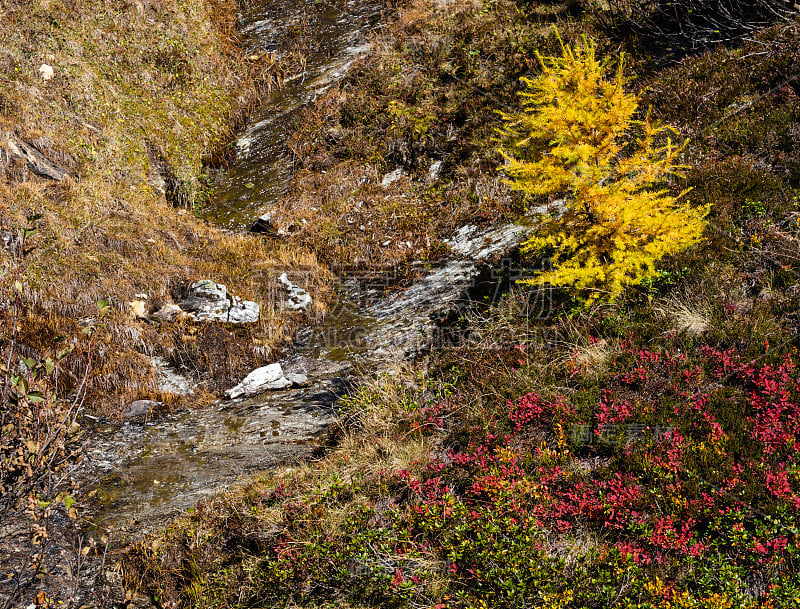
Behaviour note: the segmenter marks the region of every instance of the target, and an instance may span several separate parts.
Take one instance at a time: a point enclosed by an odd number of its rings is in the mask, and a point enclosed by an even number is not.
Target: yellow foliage
[[[571,590],[567,590],[560,593],[541,593],[543,604],[541,605],[541,609],[566,609],[572,601],[574,597],[574,592]]]
[[[686,591],[665,594],[667,589],[661,579],[657,577],[644,584],[644,589],[659,604],[647,603],[646,607],[661,609],[730,609],[733,601],[725,594],[714,593],[706,597],[696,597]],[[634,605],[640,607],[643,605]]]
[[[523,252],[550,255],[554,268],[539,275],[534,282],[575,288],[591,302],[603,292],[613,299],[627,286],[654,276],[656,263],[663,255],[676,253],[701,240],[706,209],[695,209],[678,200],[687,192],[673,197],[664,182],[682,168],[676,163],[683,146],[675,146],[667,135],[675,130],[652,123],[649,118],[634,120],[638,105],[638,96],[625,91],[624,58],[620,58],[614,70],[608,61],[597,60],[595,45],[586,38],[572,49],[562,43],[561,57],[538,57],[543,71],[534,79],[524,79],[523,110],[517,113],[501,113],[506,125],[500,132],[505,142],[506,173],[512,187],[532,195],[561,195],[567,199],[567,210],[560,216],[548,217],[532,237],[523,244]]]

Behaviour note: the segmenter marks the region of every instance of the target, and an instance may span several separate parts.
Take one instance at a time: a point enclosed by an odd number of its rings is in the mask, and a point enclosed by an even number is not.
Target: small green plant
[[[434,115],[424,111],[423,109],[411,107],[401,102],[395,101],[389,102],[389,111],[392,116],[392,129],[409,130],[416,137],[424,137],[428,132],[432,124],[435,119]]]
[[[678,157],[684,147],[674,145],[668,136],[674,130],[654,124],[648,117],[636,121],[638,97],[625,91],[624,58],[620,58],[613,77],[609,77],[610,62],[597,60],[594,43],[585,38],[573,48],[563,45],[561,57],[539,57],[542,71],[538,77],[524,80],[523,111],[501,114],[506,126],[500,132],[504,140],[505,171],[513,188],[534,196],[564,196],[568,207],[562,215],[546,218],[534,235],[523,244],[523,252],[551,257],[555,268],[538,276],[534,282],[574,288],[589,303],[602,294],[614,299],[625,287],[655,276],[655,263],[665,254],[674,254],[700,241],[703,233],[705,209],[696,209],[678,201],[686,192],[674,197],[665,181],[679,172]],[[631,142],[634,131],[640,137]]]
[[[743,212],[749,217],[762,218],[766,216],[766,208],[763,202],[758,200],[753,200],[749,198],[746,198],[743,205]]]

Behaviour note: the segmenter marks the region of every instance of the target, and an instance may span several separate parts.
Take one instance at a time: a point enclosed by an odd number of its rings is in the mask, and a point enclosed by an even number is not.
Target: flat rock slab
[[[529,229],[515,224],[508,224],[484,229],[469,225],[458,230],[447,242],[451,249],[460,258],[446,262],[442,267],[432,270],[406,290],[390,295],[367,308],[367,312],[377,321],[375,328],[365,335],[364,341],[371,349],[370,356],[374,361],[391,360],[408,358],[430,348],[437,329],[442,321],[454,316],[463,308],[468,308],[472,305],[466,298],[469,289],[474,286],[483,265],[494,259],[504,256],[517,247]]]
[[[70,176],[64,169],[51,162],[47,157],[34,147],[12,133],[6,132],[4,135],[4,146],[11,158],[24,160],[31,171],[37,175],[57,181],[61,181]]]
[[[524,226],[515,224],[506,224],[482,230],[473,225],[467,225],[457,230],[453,236],[445,242],[455,254],[477,261],[483,261],[506,253],[520,243],[525,233],[530,230]]]

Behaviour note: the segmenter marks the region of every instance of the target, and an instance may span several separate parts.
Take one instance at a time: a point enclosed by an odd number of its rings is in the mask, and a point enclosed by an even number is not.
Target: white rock
[[[251,372],[240,384],[225,392],[226,399],[234,399],[240,397],[246,397],[270,390],[284,389],[293,383],[285,376],[279,363],[275,363],[267,366],[261,367]]]
[[[39,68],[39,73],[42,79],[46,81],[51,80],[54,76],[54,71],[53,67],[47,64],[42,64]]]
[[[312,298],[306,290],[295,285],[289,280],[286,273],[282,273],[278,280],[282,285],[287,295],[285,305],[288,309],[296,311],[299,310],[307,310],[312,304]]]
[[[384,175],[381,184],[381,188],[386,188],[395,182],[401,179],[405,174],[404,170],[401,168],[397,169]]]
[[[251,301],[244,301],[237,297],[228,294],[226,286],[217,284],[210,280],[201,280],[190,285],[189,295],[180,305],[183,310],[188,312],[194,321],[205,321],[222,322],[238,324],[245,323],[253,323],[259,320],[260,310],[258,303]]]
[[[427,179],[431,182],[435,181],[440,177],[441,170],[443,163],[440,159],[432,163],[429,169]]]
[[[308,378],[305,374],[299,373],[289,373],[285,375],[287,379],[291,382],[294,387],[304,387],[308,385]]]

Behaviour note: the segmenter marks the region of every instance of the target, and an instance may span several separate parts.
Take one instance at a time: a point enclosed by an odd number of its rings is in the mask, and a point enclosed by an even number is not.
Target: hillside
[[[559,54],[554,24],[568,45],[587,34],[597,41],[598,55],[612,57],[627,50],[631,85],[645,110],[689,140],[680,161],[688,167],[669,187],[708,212],[705,236],[698,244],[660,261],[654,277],[624,290],[617,300],[581,304],[568,289],[546,291],[521,284],[490,308],[457,321],[466,331],[460,344],[436,350],[397,376],[373,379],[344,401],[342,426],[328,455],[293,472],[268,474],[251,486],[208,502],[150,546],[144,544],[128,554],[128,572],[160,603],[190,606],[651,607],[792,607],[798,603],[796,417],[797,260],[797,23],[784,20],[763,29],[741,20],[755,34],[726,47],[700,43],[670,55],[658,33],[589,3],[458,2],[445,5],[420,0],[406,4],[345,82],[310,107],[293,143],[299,162],[295,195],[285,203],[305,213],[310,200],[323,201],[302,234],[328,262],[410,262],[421,249],[435,256],[437,243],[458,225],[521,215],[535,204],[508,190],[497,148],[498,111],[518,108],[519,77],[536,74],[539,54]],[[382,192],[358,186],[361,175],[382,175],[399,167],[407,176]],[[702,23],[695,22],[680,35],[707,36]],[[428,180],[429,166],[443,160],[442,178]],[[378,231],[357,231],[347,226],[369,223]]]
[[[217,145],[272,78],[237,55],[230,5],[214,5],[202,16],[180,5],[130,5],[125,26],[144,36],[159,17],[173,42],[172,69],[126,90],[127,66],[100,62],[123,37],[70,20],[68,6],[51,1],[61,18],[20,5],[3,16],[24,76],[3,91],[4,124],[74,176],[52,185],[9,166],[6,183],[9,222],[24,227],[26,213],[40,213],[33,252],[5,259],[25,277],[26,345],[34,350],[36,333],[67,334],[100,298],[114,293],[111,316],[88,346],[130,350],[104,367],[94,391],[124,392],[135,375],[128,372],[145,350],[135,341],[126,301],[140,290],[166,301],[170,288],[207,275],[256,300],[280,264],[321,264],[315,294],[332,302],[327,268],[369,278],[389,272],[397,295],[453,253],[446,240],[459,228],[517,222],[543,234],[538,244],[484,269],[491,276],[526,280],[443,319],[448,340],[375,376],[366,375],[338,404],[339,422],[318,458],[267,471],[251,482],[202,502],[180,519],[115,556],[126,602],[163,607],[295,607],[788,608],[800,605],[799,539],[800,515],[800,390],[797,367],[800,252],[800,83],[800,21],[780,2],[537,2],[526,0],[410,0],[398,4],[342,81],[314,98],[301,114],[289,139],[295,173],[289,193],[276,207],[276,231],[290,242],[228,234],[199,222],[147,185],[154,151],[189,193]],[[635,181],[649,170],[643,150],[674,153],[675,170],[615,191],[614,223],[651,191],[694,212],[703,235],[684,233],[685,245],[660,248],[654,268],[637,267],[620,282],[576,287],[577,281],[538,283],[550,256],[560,263],[591,241],[559,251],[576,233],[553,239],[541,227],[600,225],[580,188],[599,198],[607,185]],[[520,114],[526,83],[589,48],[600,58],[601,82],[623,104],[638,101],[632,119],[604,145],[615,152],[603,179],[558,183],[555,139],[513,141],[508,118]],[[218,377],[236,376],[291,334],[278,314],[247,334],[228,328],[246,353]],[[523,189],[513,177],[509,153],[529,154],[549,170]],[[51,51],[23,49],[37,36],[12,26],[24,16],[32,29],[75,33]],[[91,123],[125,97],[161,112]],[[153,354],[187,348],[171,342],[187,334],[146,327]],[[180,33],[203,26],[218,46],[211,54]],[[585,123],[599,131],[614,105],[602,98]],[[617,234],[598,265],[636,249]],[[80,97],[82,137],[62,92]],[[649,121],[671,127],[647,145]],[[553,100],[582,98],[580,85],[554,95]],[[67,41],[94,39],[97,57]],[[36,71],[47,59],[56,76],[44,82]],[[576,164],[588,133],[564,158]],[[254,96],[237,101],[230,92],[244,88]],[[158,36],[140,48],[161,48]],[[84,84],[93,73],[103,86]],[[100,542],[89,553],[105,557]]]
[[[264,92],[273,87],[282,67],[243,57],[238,47],[233,4],[224,2],[190,3],[167,1],[121,4],[60,2],[12,3],[3,8],[0,30],[3,37],[0,119],[4,136],[2,215],[6,283],[16,273],[25,285],[19,304],[27,320],[16,339],[20,353],[29,358],[55,357],[57,336],[66,341],[81,336],[80,320],[97,317],[97,302],[109,298],[111,309],[99,332],[89,380],[90,408],[111,415],[133,399],[158,397],[154,371],[145,355],[187,360],[185,365],[211,377],[208,392],[216,392],[219,381],[244,372],[292,334],[278,312],[267,307],[258,328],[212,337],[210,325],[190,342],[181,341],[181,327],[160,327],[134,320],[128,303],[144,296],[150,313],[175,300],[190,282],[207,278],[226,285],[233,294],[267,304],[278,283],[276,269],[315,265],[313,254],[245,235],[233,235],[196,220],[191,205],[206,195],[203,162],[227,154],[231,131]],[[13,142],[26,144],[63,173],[57,180],[37,175],[30,164],[10,153]],[[219,342],[237,343],[224,370],[208,363],[212,359],[226,359]],[[72,358],[61,363],[78,379],[85,362]],[[31,228],[23,253],[15,244]]]

